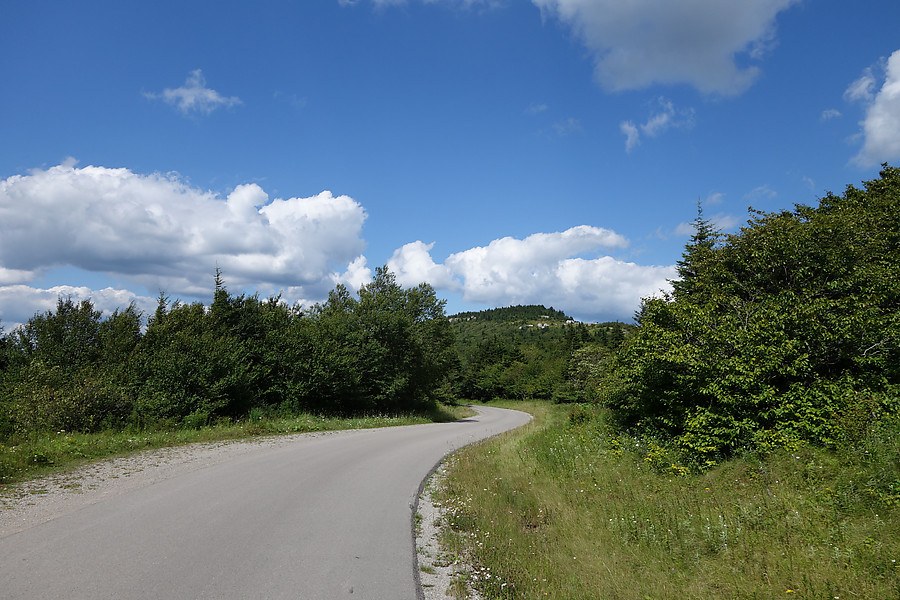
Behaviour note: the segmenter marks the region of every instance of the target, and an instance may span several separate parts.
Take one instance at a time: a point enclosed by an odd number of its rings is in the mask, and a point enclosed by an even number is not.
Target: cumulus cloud
[[[690,129],[694,123],[694,109],[677,110],[672,102],[663,97],[659,97],[647,121],[638,126],[631,121],[625,121],[620,124],[620,130],[626,137],[625,147],[626,153],[630,153],[640,143],[641,135],[654,138],[671,128]]]
[[[361,255],[351,261],[344,273],[334,272],[331,277],[332,282],[335,286],[339,284],[352,289],[357,290],[372,280],[372,271],[367,265],[367,259]]]
[[[416,241],[405,245],[395,251],[387,263],[388,267],[394,272],[399,283],[406,286],[412,286],[422,282],[428,282],[436,288],[457,291],[461,286],[454,278],[454,274],[448,266],[436,264],[429,253],[435,244],[426,244],[420,241]]]
[[[104,315],[110,315],[117,309],[121,310],[133,303],[143,314],[151,314],[157,305],[157,299],[145,296],[140,296],[126,290],[110,288],[95,290],[86,287],[62,285],[44,289],[32,287],[25,285],[0,286],[0,314],[3,318],[2,325],[5,331],[9,331],[26,322],[36,314],[56,309],[58,298],[70,298],[74,301],[89,300],[93,303],[95,309],[102,311]]]
[[[842,115],[842,113],[836,109],[826,109],[821,113],[820,118],[823,121],[828,121],[836,118],[840,118]]]
[[[799,0],[694,0],[690,2],[674,2],[670,0],[646,0],[639,2],[622,2],[618,0],[532,0],[546,18],[552,16],[569,26],[592,54],[595,62],[595,79],[606,88],[615,91],[644,88],[653,84],[689,84],[704,93],[726,96],[741,94],[757,79],[760,70],[757,66],[739,67],[735,60],[742,55],[757,61],[772,49],[775,42],[774,30],[776,15]]]
[[[859,79],[853,82],[845,92],[844,97],[849,101],[861,102],[865,107],[866,113],[861,125],[862,148],[853,160],[859,165],[867,167],[891,160],[900,159],[900,50],[896,50],[886,61],[882,59],[876,66],[867,68]],[[877,84],[883,79],[880,89]]]
[[[507,237],[493,241],[486,246],[473,248],[449,255],[443,264],[436,263],[431,255],[433,245],[417,241],[398,249],[387,263],[405,285],[427,281],[437,288],[462,293],[463,300],[494,305],[529,303],[550,304],[580,315],[591,315],[606,319],[630,319],[640,304],[640,299],[669,288],[668,280],[676,276],[673,266],[643,266],[606,256],[592,258],[580,256],[604,248],[624,248],[628,240],[613,231],[589,226],[577,226],[562,232],[533,234],[523,239]]]
[[[160,99],[172,106],[185,115],[195,114],[207,115],[219,108],[243,104],[239,97],[226,97],[214,90],[206,87],[206,81],[200,68],[190,73],[183,86],[176,88],[166,88],[160,93],[145,93],[146,97],[153,99]]]
[[[364,245],[361,233],[366,214],[362,206],[348,196],[334,196],[329,190],[308,198],[271,198],[256,184],[240,185],[225,197],[193,187],[175,174],[138,174],[124,168],[77,167],[70,162],[0,181],[0,285],[25,284],[52,268],[67,266],[105,274],[177,296],[199,297],[209,294],[212,274],[217,266],[223,270],[230,288],[289,290],[298,298],[323,298],[332,287],[336,277],[355,284],[365,273],[365,261],[359,262]]]

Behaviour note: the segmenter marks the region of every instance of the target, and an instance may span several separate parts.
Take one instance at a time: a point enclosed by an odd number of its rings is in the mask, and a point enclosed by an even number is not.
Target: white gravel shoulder
[[[425,485],[417,506],[416,551],[418,575],[424,600],[444,600],[458,598],[457,593],[464,589],[468,600],[480,600],[479,595],[466,584],[472,569],[460,557],[447,552],[441,547],[440,538],[441,529],[446,523],[445,510],[433,496],[433,492],[439,489],[447,472],[448,461],[444,461],[435,471]],[[454,581],[459,583],[454,589]]]

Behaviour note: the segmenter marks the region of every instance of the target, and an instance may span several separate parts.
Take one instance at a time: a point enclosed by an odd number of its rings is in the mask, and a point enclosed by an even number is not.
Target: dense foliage
[[[639,327],[620,351],[603,389],[603,398],[625,423],[671,437],[682,449],[709,459],[748,447],[788,446],[802,439],[833,445],[848,443],[884,415],[897,415],[900,410],[900,354],[900,170],[885,166],[879,179],[866,182],[861,190],[850,185],[842,196],[827,194],[816,207],[797,205],[793,210],[771,213],[756,212],[738,234],[722,236],[698,213],[695,235],[678,266],[681,277],[671,296],[645,300],[637,316]]]
[[[213,420],[242,418],[254,410],[290,415],[302,411],[335,414],[397,413],[428,409],[454,363],[453,335],[441,302],[428,284],[406,289],[398,285],[393,274],[383,267],[354,297],[342,285],[333,290],[326,302],[305,313],[273,298],[229,294],[218,272],[212,305],[171,303],[164,296],[143,330],[141,314],[132,306],[105,317],[88,302],[60,298],[55,311],[39,314],[8,335],[0,335],[0,439],[48,431],[92,431],[127,427],[176,426],[198,427]]]
[[[485,311],[460,313],[450,317],[456,336],[460,365],[455,392],[463,398],[486,401],[497,398],[516,399],[539,399],[563,402],[590,400],[595,398],[600,367],[614,348],[619,346],[632,326],[620,323],[587,324],[577,323],[563,312],[539,305],[529,305],[490,309]]]

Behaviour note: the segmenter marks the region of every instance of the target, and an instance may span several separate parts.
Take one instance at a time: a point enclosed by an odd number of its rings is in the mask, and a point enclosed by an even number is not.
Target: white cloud
[[[713,192],[708,195],[704,201],[705,205],[716,205],[721,204],[724,200],[725,195],[720,192]]]
[[[673,128],[690,129],[694,123],[694,109],[676,110],[672,102],[662,97],[658,99],[659,108],[641,127],[642,132],[649,137],[655,137],[667,130]]]
[[[766,184],[757,187],[745,194],[744,198],[749,200],[758,199],[773,199],[777,196],[777,192],[773,190]]]
[[[704,93],[728,96],[742,93],[757,79],[760,70],[755,66],[739,67],[735,59],[743,54],[756,61],[774,46],[775,16],[799,0],[694,0],[677,2],[670,0],[645,0],[629,2],[618,0],[532,0],[545,17],[554,16],[567,25],[594,55],[596,80],[606,88],[614,91],[644,88],[653,84],[689,84]]]
[[[192,187],[176,175],[141,175],[124,168],[86,167],[77,169],[69,163],[0,181],[0,284],[26,284],[50,268],[65,266],[103,273],[181,298],[208,295],[216,265],[222,269],[230,289],[290,289],[296,298],[323,298],[332,287],[334,268],[347,270],[343,278],[358,282],[366,263],[358,263],[365,244],[360,234],[367,215],[361,205],[347,196],[334,196],[329,190],[308,198],[271,199],[257,184],[240,185],[225,197]]]
[[[434,245],[416,241],[405,245],[394,252],[391,258],[387,261],[387,265],[396,276],[398,281],[401,285],[410,286],[416,285],[422,282],[429,282],[436,288],[450,290],[459,289],[458,283],[454,281],[452,272],[448,266],[436,264],[431,257],[430,252]]]
[[[406,284],[426,280],[437,288],[461,293],[464,301],[498,305],[528,303],[550,304],[575,314],[595,316],[606,319],[630,319],[640,304],[640,299],[669,288],[668,280],[676,276],[672,266],[643,266],[608,257],[584,258],[578,255],[595,252],[600,248],[621,248],[627,245],[626,238],[609,230],[588,226],[578,226],[562,232],[533,234],[523,239],[507,237],[493,241],[486,246],[473,248],[450,255],[442,264],[435,263],[430,253],[433,245],[415,241],[396,251],[387,265],[398,274],[398,280]]]
[[[841,117],[842,113],[836,109],[827,109],[822,112],[820,118],[822,121],[826,121]]]
[[[865,119],[861,122],[863,145],[853,161],[865,167],[900,158],[900,50],[896,50],[886,61],[882,59],[877,67],[878,77],[876,77],[876,68],[870,67],[845,92],[844,99],[863,102],[866,107]],[[875,91],[882,74],[884,79],[881,88]]]
[[[692,222],[681,222],[675,229],[674,234],[681,236],[692,236],[696,231],[696,225]]]
[[[663,97],[658,97],[657,104],[646,122],[637,127],[631,120],[620,123],[620,131],[626,135],[626,152],[630,153],[640,142],[641,135],[654,138],[671,128],[686,129],[692,128],[694,123],[694,109],[676,110],[672,102]]]
[[[200,68],[191,72],[182,87],[165,89],[160,93],[145,93],[146,97],[153,99],[160,99],[173,106],[184,115],[194,114],[207,115],[221,107],[228,107],[243,104],[239,97],[224,97],[216,91],[206,87],[206,81]]]
[[[24,283],[34,280],[39,276],[38,272],[31,270],[25,270],[9,269],[0,267],[0,286]]]
[[[630,121],[625,121],[620,124],[620,130],[626,137],[625,147],[626,153],[630,153],[636,146],[640,144],[640,133],[638,127],[634,125],[634,123]]]
[[[843,95],[844,99],[849,102],[860,101],[871,101],[874,97],[874,91],[876,84],[876,78],[874,72],[873,67],[869,67],[864,70],[862,75],[856,80],[848,86]]]
[[[346,271],[343,273],[332,273],[331,280],[334,285],[341,284],[353,290],[359,290],[363,285],[372,281],[372,271],[367,265],[367,260],[364,256],[360,255],[348,264]],[[421,283],[421,280],[415,283]]]
[[[724,231],[732,229],[740,223],[740,219],[736,216],[724,213],[718,213],[710,217],[710,220],[715,228]]]
[[[53,309],[58,296],[88,299],[107,314],[132,302],[149,314],[155,307],[157,289],[174,299],[209,298],[216,266],[221,268],[230,291],[255,290],[265,296],[282,292],[284,301],[307,305],[323,299],[338,282],[356,290],[371,279],[361,235],[366,214],[362,206],[348,196],[335,196],[327,191],[308,198],[273,199],[257,184],[241,185],[225,196],[193,187],[176,174],[137,174],[125,168],[77,167],[72,159],[60,165],[0,180],[0,318],[6,331],[37,313]],[[395,251],[388,264],[405,286],[428,281],[438,289],[461,293],[464,300],[491,304],[550,303],[577,314],[629,319],[642,298],[668,286],[673,267],[643,266],[601,255],[601,250],[627,247],[627,239],[611,230],[580,225],[562,232],[533,234],[523,239],[508,237],[450,255],[440,264],[430,255],[434,245],[415,241]],[[126,286],[145,286],[147,296],[125,289],[60,286],[45,288],[32,284],[48,271],[62,266],[108,275]]]
[[[132,303],[146,315],[151,314],[157,305],[157,298],[139,296],[129,291],[111,288],[93,290],[89,288],[64,285],[44,289],[21,285],[0,286],[0,314],[4,320],[0,323],[7,332],[26,322],[36,314],[56,309],[58,298],[71,298],[75,301],[89,300],[93,303],[95,310],[101,310],[106,317],[118,309],[123,309]]]

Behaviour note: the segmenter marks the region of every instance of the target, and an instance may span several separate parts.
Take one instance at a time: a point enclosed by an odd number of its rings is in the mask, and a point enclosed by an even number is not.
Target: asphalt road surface
[[[524,413],[478,406],[478,416],[452,423],[351,431],[299,438],[287,446],[266,448],[119,494],[0,539],[0,599],[89,599],[320,599],[401,600],[417,598],[412,514],[421,482],[445,455],[465,445],[524,424],[531,418]]]

